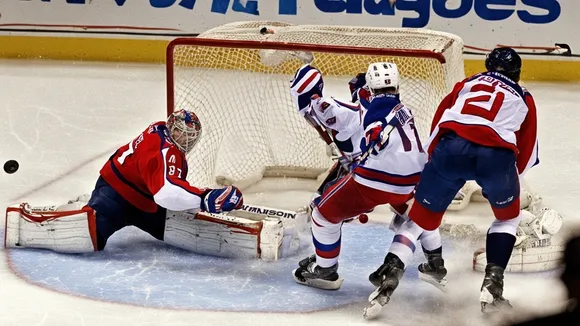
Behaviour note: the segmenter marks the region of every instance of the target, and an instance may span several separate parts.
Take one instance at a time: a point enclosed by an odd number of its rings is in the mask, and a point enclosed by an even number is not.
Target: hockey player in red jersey
[[[235,187],[231,186],[220,189],[196,188],[186,181],[188,170],[186,156],[195,146],[201,136],[202,128],[200,121],[194,113],[186,110],[180,110],[173,113],[166,122],[157,122],[152,124],[133,140],[116,151],[104,165],[87,205],[80,207],[75,202],[66,207],[60,207],[55,211],[34,212],[28,204],[7,208],[6,238],[5,243],[6,247],[20,247],[43,248],[63,252],[79,253],[103,250],[110,235],[126,226],[135,226],[160,240],[164,240],[165,226],[167,211],[202,211],[212,213],[225,212],[241,208],[243,201],[242,193]]]
[[[444,212],[456,194],[467,180],[474,180],[482,187],[484,196],[490,201],[495,218],[487,233],[486,248],[487,263],[480,298],[483,313],[497,307],[510,307],[509,302],[503,296],[503,278],[516,238],[516,231],[521,218],[519,176],[538,162],[537,151],[536,108],[531,94],[518,84],[522,62],[517,52],[510,48],[496,48],[486,58],[486,72],[472,76],[457,84],[451,93],[444,98],[435,114],[432,125],[432,132],[428,146],[429,160],[421,174],[421,178],[416,190],[415,199],[408,215],[419,227],[417,235],[423,230],[432,230],[440,226]]]

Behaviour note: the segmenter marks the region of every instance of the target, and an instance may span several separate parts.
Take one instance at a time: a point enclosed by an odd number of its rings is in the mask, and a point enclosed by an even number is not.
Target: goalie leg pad
[[[295,212],[251,205],[246,205],[240,210],[233,211],[228,214],[217,214],[167,211],[167,215],[163,240],[169,244],[180,248],[201,254],[232,258],[260,258],[264,260],[276,260],[283,256],[295,253],[299,248],[301,243],[307,242],[301,240],[301,236],[309,232],[309,215],[305,212]]]
[[[18,207],[8,207],[6,211],[5,248],[42,248],[64,253],[85,253],[97,251],[97,236],[95,211],[87,206],[74,210],[62,210],[62,206],[56,209],[32,207],[27,204],[22,204]]]
[[[538,240],[532,247],[514,248],[505,271],[507,272],[522,273],[537,272],[558,269],[561,265],[561,261],[564,249],[563,245],[552,245],[549,238],[545,240]],[[484,272],[487,264],[487,257],[485,252],[485,248],[481,248],[474,253],[473,258],[473,270],[481,272]]]

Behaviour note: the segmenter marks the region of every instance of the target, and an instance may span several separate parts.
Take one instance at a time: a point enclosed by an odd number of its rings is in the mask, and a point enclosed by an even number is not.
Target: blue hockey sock
[[[486,248],[487,264],[492,263],[500,266],[505,269],[508,263],[516,240],[515,236],[508,233],[488,233],[486,240]]]

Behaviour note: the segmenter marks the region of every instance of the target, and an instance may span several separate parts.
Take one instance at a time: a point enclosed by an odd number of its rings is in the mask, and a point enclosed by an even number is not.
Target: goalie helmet
[[[186,154],[190,152],[195,147],[201,136],[202,129],[200,121],[194,113],[190,111],[182,109],[183,110],[176,111],[169,116],[167,122],[167,127],[170,133],[172,140],[179,150]]]
[[[290,82],[291,93],[298,110],[304,116],[310,105],[312,96],[317,95],[321,98],[323,96],[324,82],[321,74],[319,70],[307,64],[298,69],[295,74],[293,79]]]
[[[501,47],[493,50],[488,54],[486,58],[485,65],[487,71],[494,72],[498,72],[513,80],[515,83],[519,82],[522,63],[521,58],[517,52],[511,48],[507,47]]]
[[[375,90],[387,88],[399,88],[399,72],[396,64],[387,62],[377,62],[369,65],[366,75],[366,80],[367,84],[374,94]]]

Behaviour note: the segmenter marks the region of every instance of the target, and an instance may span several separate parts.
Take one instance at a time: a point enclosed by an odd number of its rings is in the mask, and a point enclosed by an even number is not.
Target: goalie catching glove
[[[351,101],[354,103],[358,101],[364,108],[368,108],[370,104],[370,99],[371,95],[370,91],[366,85],[366,73],[360,73],[348,82],[351,95]]]
[[[233,186],[229,186],[221,189],[213,189],[206,193],[201,204],[201,209],[206,212],[213,213],[229,212],[230,211],[241,208],[243,204],[243,196],[241,192],[237,187]]]

